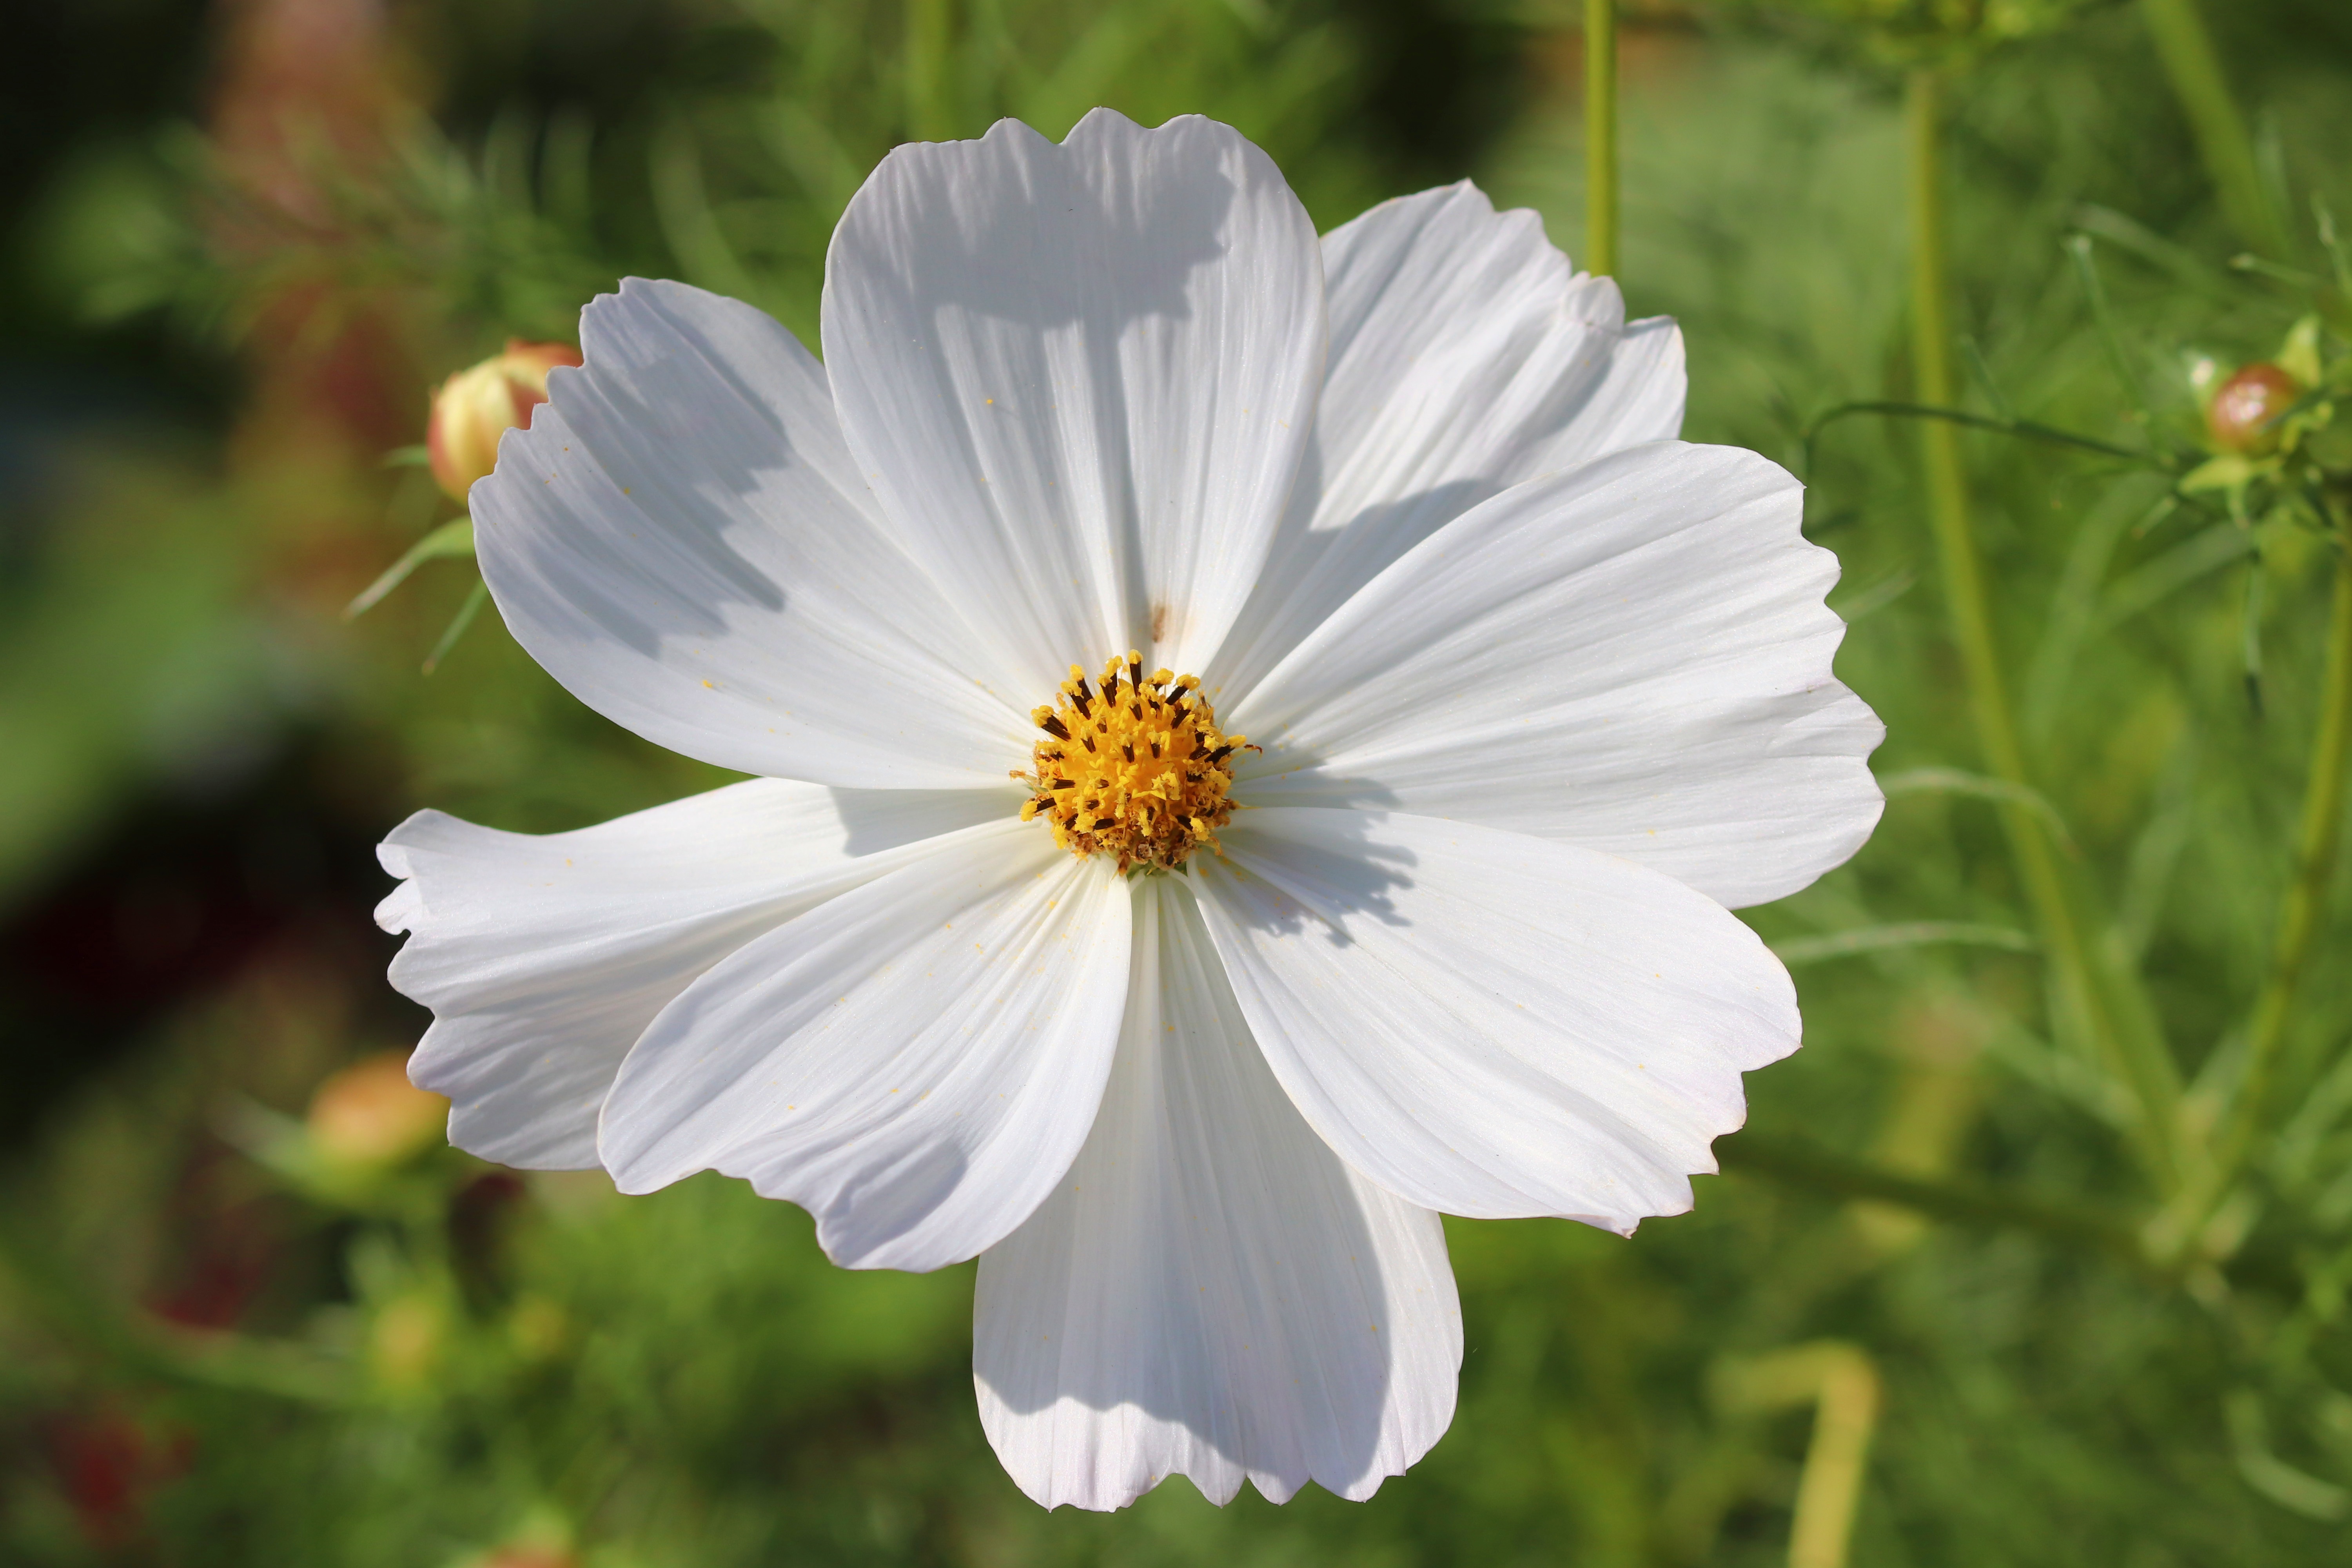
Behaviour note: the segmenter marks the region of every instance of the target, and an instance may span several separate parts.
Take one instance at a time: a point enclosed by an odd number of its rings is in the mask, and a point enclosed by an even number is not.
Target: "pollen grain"
[[[1045,736],[1034,746],[1032,770],[1013,773],[1034,791],[1020,811],[1023,821],[1042,817],[1051,825],[1056,843],[1081,858],[1099,854],[1114,857],[1119,870],[1181,870],[1196,847],[1218,852],[1214,835],[1231,817],[1232,763],[1237,752],[1251,749],[1245,737],[1222,735],[1198,678],[1160,668],[1146,677],[1139,652],[1130,650],[1125,659],[1110,658],[1096,684],[1074,663],[1054,705],[1034,708],[1031,717]]]

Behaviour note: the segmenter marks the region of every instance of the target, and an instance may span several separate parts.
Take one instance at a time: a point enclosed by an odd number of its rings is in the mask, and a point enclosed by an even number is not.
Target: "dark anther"
[[[1132,742],[1122,742],[1122,749],[1127,762],[1131,763],[1135,761]]]
[[[1156,741],[1151,742],[1150,747],[1153,760],[1159,760],[1161,755],[1161,745]]]
[[[1088,694],[1083,690],[1071,692],[1072,700],[1084,717],[1091,717],[1091,706]]]
[[[1232,745],[1228,744],[1215,750],[1209,754],[1206,760],[1213,764],[1221,762],[1236,749]]]
[[[1050,715],[1039,722],[1041,728],[1058,738],[1066,741],[1070,738],[1069,732],[1057,718]]]
[[[1090,753],[1096,751],[1095,742],[1091,735],[1086,735],[1081,738],[1086,748]]]
[[[1075,787],[1074,781],[1066,779],[1055,779],[1048,787],[1052,792],[1058,792],[1071,789]]]
[[[1142,688],[1142,668],[1139,661],[1130,661],[1129,668],[1129,679],[1131,688],[1139,693]]]

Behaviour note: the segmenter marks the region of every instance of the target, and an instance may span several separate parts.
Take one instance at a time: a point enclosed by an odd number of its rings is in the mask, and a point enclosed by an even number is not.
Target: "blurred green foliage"
[[[1748,0],[1748,9],[1784,22],[1811,22],[1816,38],[1841,42],[1867,58],[1893,64],[1964,61],[2005,45],[2055,30],[2103,0]]]
[[[189,430],[104,407],[64,428],[9,414],[13,450],[0,627],[0,907],[20,948],[0,1016],[20,1103],[109,1031],[121,1049],[21,1128],[0,1198],[0,1549],[11,1562],[396,1564],[1781,1563],[1814,1425],[1805,1398],[1756,1395],[1825,1342],[1883,1391],[1853,1533],[1857,1563],[2335,1562],[2352,1510],[2352,965],[2339,862],[2248,1167],[2183,1249],[2148,1240],[2167,1202],[2135,1160],[2129,1095],[2053,1025],[2032,916],[2003,843],[1941,606],[1913,420],[1841,406],[1913,400],[1899,66],[1950,70],[1950,265],[1971,381],[1962,450],[2040,816],[2113,919],[2105,938],[2144,980],[2199,1138],[2230,1102],[2294,864],[2339,540],[2321,452],[2182,488],[2211,455],[2200,388],[2343,300],[2313,206],[2352,215],[2352,26],[2288,0],[2215,12],[2294,249],[2247,264],[2131,6],[1626,7],[1623,279],[1635,311],[1678,316],[1691,352],[1691,438],[1753,446],[1809,479],[1808,531],[1843,560],[1844,675],[1886,719],[1887,818],[1856,862],[1752,919],[1799,965],[1808,1048],[1748,1082],[1754,1116],[1689,1215],[1622,1241],[1560,1222],[1451,1225],[1470,1346],[1453,1433],[1371,1503],[1207,1504],[1176,1483],[1115,1518],[1042,1514],[1013,1490],[982,1440],[969,1384],[969,1270],[918,1278],[831,1269],[800,1214],[713,1176],[630,1200],[592,1176],[513,1178],[441,1149],[336,1153],[312,1092],[339,1066],[412,1040],[420,1020],[382,985],[387,945],[363,928],[367,841],[417,804],[525,830],[575,826],[719,781],[583,711],[485,618],[428,680],[415,668],[467,591],[463,563],[436,563],[350,626],[341,605],[450,511],[418,469],[379,461],[418,436],[425,388],[509,335],[564,337],[582,301],[625,270],[678,277],[757,300],[812,342],[824,242],[843,202],[888,145],[1018,115],[1057,135],[1089,106],[1219,115],[1267,146],[1325,226],[1412,184],[1471,174],[1577,251],[1581,165],[1570,7],[1465,5],[1438,16],[1425,66],[1507,58],[1507,124],[1391,89],[1406,29],[1389,12],[1276,0],[938,0],[412,7],[274,76],[263,5],[223,8],[215,96],[181,122],[67,155],[16,238],[26,285],[59,320],[207,357],[241,392]],[[225,901],[293,913],[233,948],[207,946],[214,906],[145,875],[181,852],[139,837],[156,803],[247,793],[268,825],[311,824],[310,870],[255,850]],[[126,1010],[39,1001],[57,940],[202,974]],[[2312,337],[2315,381],[2344,364],[2335,328]],[[2020,420],[2146,458],[2029,438]],[[128,889],[89,923],[91,881]]]

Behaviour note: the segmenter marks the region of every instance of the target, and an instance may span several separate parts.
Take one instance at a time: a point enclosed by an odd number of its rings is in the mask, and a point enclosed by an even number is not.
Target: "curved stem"
[[[2238,1170],[2261,1124],[2294,999],[2324,917],[2340,845],[2347,769],[2352,754],[2352,549],[2339,536],[2328,642],[2319,716],[2302,813],[2294,871],[2282,899],[2271,967],[2250,1021],[2245,1070],[2217,1165],[2225,1177]]]
[[[1799,1477],[1787,1563],[1790,1568],[1844,1568],[1864,1481],[1869,1447],[1882,1403],[1882,1380],[1869,1354],[1852,1343],[1824,1340],[1775,1352],[1720,1363],[1713,1380],[1717,1402],[1729,1412],[1762,1414],[1790,1405],[1814,1405],[1814,1430]]]
[[[2199,150],[2230,222],[2242,242],[2265,256],[2284,260],[2289,252],[2286,235],[2265,188],[2246,123],[2231,94],[2196,0],[2141,0],[2142,15],[2175,92],[2189,118]]]
[[[2138,1105],[2141,1151],[2162,1188],[2177,1184],[2178,1070],[2145,1008],[2137,1006],[2112,953],[2095,944],[2082,922],[2045,825],[2033,812],[2013,798],[1999,807],[2017,869],[2049,955],[2063,1022],[2089,1040],[2130,1089]],[[1969,499],[1953,422],[1935,417],[1919,425],[1931,515],[1951,633],[1959,653],[1979,748],[1991,773],[2023,791],[2031,788],[2000,666],[1970,514]],[[1915,389],[1920,404],[1948,409],[1954,402],[1942,168],[1943,80],[1937,70],[1923,68],[1911,72],[1906,89]]]
[[[1619,210],[1616,85],[1617,59],[1615,0],[1584,0],[1586,177],[1586,268],[1597,276],[1617,277]]]
[[[2032,421],[1977,415],[1964,410],[1897,400],[1864,400],[1836,405],[1819,416],[1800,435],[1808,445],[1827,426],[1842,418],[1865,414],[1944,420],[1960,426],[2095,452],[2169,471],[2169,466],[2157,454],[2105,441]]]

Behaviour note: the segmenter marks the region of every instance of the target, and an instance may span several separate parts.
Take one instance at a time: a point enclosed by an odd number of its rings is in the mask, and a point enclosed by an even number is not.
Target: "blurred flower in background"
[[[385,1051],[359,1060],[330,1076],[313,1094],[307,1117],[308,1134],[324,1161],[348,1167],[387,1166],[434,1142],[446,1119],[447,1102],[441,1097],[412,1087],[404,1054]]]

